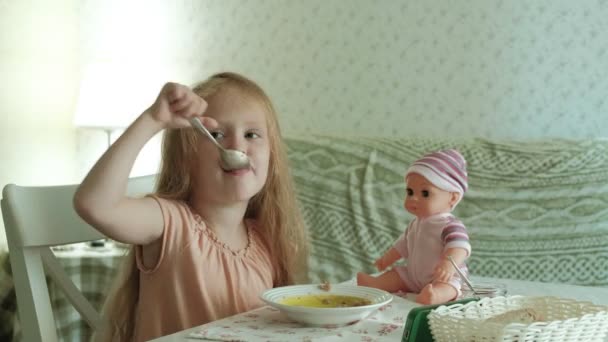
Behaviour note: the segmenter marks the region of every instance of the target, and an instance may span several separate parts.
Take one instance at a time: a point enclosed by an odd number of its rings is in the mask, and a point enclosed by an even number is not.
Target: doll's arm
[[[379,271],[382,271],[393,264],[402,257],[400,253],[394,248],[390,248],[386,253],[375,262],[375,265]]]
[[[447,282],[452,276],[456,271],[453,266],[451,262],[449,261],[448,256],[451,256],[456,264],[459,265],[463,264],[469,255],[469,251],[464,248],[456,247],[446,249],[442,254],[441,258],[435,269],[434,276],[434,280],[443,282]]]

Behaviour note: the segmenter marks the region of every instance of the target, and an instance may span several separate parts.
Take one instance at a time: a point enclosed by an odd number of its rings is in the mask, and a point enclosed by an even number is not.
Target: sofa
[[[473,250],[468,262],[471,275],[608,287],[608,139],[571,140],[559,139],[543,139],[531,141],[502,141],[474,138],[448,139],[403,137],[393,138],[320,136],[287,137],[288,154],[296,184],[297,193],[309,231],[311,246],[309,278],[311,282],[331,281],[336,282],[352,279],[358,271],[375,272],[373,263],[403,231],[413,217],[402,208],[405,193],[404,174],[408,166],[423,154],[443,148],[456,148],[465,156],[468,165],[469,189],[454,211],[467,227]]]

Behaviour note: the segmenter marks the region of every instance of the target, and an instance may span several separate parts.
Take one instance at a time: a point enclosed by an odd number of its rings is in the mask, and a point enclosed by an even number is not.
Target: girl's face
[[[237,170],[228,172],[221,169],[219,152],[212,142],[205,138],[199,139],[197,148],[198,154],[194,169],[193,179],[196,189],[201,189],[199,196],[208,201],[226,204],[248,200],[260,191],[265,184],[268,172],[270,156],[270,146],[266,116],[266,110],[260,102],[248,96],[243,96],[242,92],[232,88],[225,88],[207,99],[208,107],[204,116],[215,119],[218,125],[208,126],[210,132],[224,148],[242,151],[249,157],[252,167],[248,169]]]
[[[405,209],[412,214],[421,219],[437,214],[442,213],[450,212],[452,208],[457,202],[459,194],[457,193],[445,191],[436,187],[420,174],[412,173],[406,177],[406,194],[404,204]]]

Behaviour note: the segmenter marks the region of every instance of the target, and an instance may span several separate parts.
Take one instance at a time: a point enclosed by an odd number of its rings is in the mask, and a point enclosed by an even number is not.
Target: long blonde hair
[[[282,286],[307,281],[308,242],[304,223],[297,202],[294,184],[289,171],[286,149],[283,142],[275,109],[266,93],[254,82],[238,74],[226,72],[214,75],[205,81],[198,84],[193,88],[194,92],[206,100],[223,89],[230,88],[261,103],[266,110],[266,119],[270,149],[270,156],[268,174],[265,184],[259,193],[250,200],[245,216],[256,220],[259,233],[269,249],[275,272],[275,286]],[[163,198],[186,201],[190,198],[192,190],[192,178],[191,163],[196,153],[196,143],[200,136],[192,129],[181,129],[177,130],[164,130],[160,171],[157,179],[156,194]],[[128,341],[132,339],[135,326],[135,312],[138,300],[139,288],[139,271],[135,263],[133,247],[125,260],[121,271],[104,307],[104,325],[97,334],[95,341]]]

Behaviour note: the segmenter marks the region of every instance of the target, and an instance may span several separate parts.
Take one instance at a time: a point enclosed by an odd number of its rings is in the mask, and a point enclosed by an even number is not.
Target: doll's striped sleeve
[[[443,228],[441,237],[444,245],[444,249],[457,248],[464,248],[467,252],[467,257],[471,254],[471,246],[469,242],[469,237],[465,227],[461,221],[457,220],[454,220],[450,222]]]

